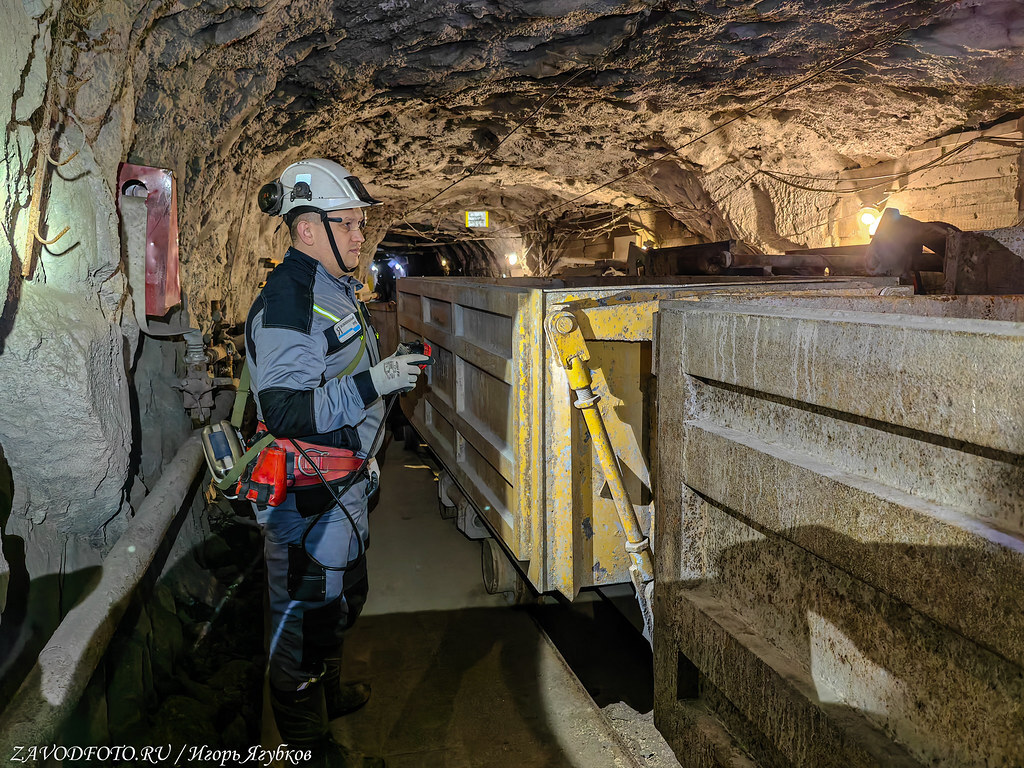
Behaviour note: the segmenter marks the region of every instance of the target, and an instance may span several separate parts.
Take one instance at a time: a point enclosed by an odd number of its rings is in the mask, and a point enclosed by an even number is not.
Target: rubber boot
[[[371,694],[369,683],[359,682],[344,685],[341,681],[341,660],[327,660],[325,671],[321,679],[324,686],[328,719],[333,720],[358,710],[366,704]]]
[[[303,690],[294,692],[277,690],[271,687],[271,701],[275,718],[282,741],[292,750],[307,750],[312,753],[310,760],[301,764],[313,768],[384,768],[384,760],[369,757],[348,749],[334,740],[329,730],[323,684],[319,681],[310,684]]]

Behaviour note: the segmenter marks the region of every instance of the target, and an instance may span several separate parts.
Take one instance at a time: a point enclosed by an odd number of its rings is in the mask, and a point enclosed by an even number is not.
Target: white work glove
[[[374,386],[378,393],[382,397],[397,391],[408,391],[415,387],[417,378],[422,372],[419,366],[426,364],[431,360],[428,356],[419,354],[410,354],[400,355],[396,353],[385,359],[369,369],[370,376]]]

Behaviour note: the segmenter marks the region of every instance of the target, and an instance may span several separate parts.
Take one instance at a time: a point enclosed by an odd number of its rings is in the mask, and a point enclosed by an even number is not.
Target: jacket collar
[[[349,288],[355,291],[363,287],[363,283],[356,279],[353,274],[349,275],[344,275],[340,278],[332,276],[321,263],[307,254],[293,246],[288,249],[285,255],[285,260],[290,260],[294,263],[312,272],[318,273],[327,279],[331,280],[340,285]]]

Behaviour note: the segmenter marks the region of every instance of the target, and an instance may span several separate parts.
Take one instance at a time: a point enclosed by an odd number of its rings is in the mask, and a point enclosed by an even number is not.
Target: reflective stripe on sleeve
[[[313,306],[314,311],[330,319],[334,322],[339,322],[340,318],[329,312],[321,308],[314,303]]]

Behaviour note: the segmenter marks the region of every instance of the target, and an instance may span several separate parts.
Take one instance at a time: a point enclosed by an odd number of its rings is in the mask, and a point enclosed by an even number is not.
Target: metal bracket
[[[56,236],[50,239],[45,239],[39,234],[38,229],[39,223],[37,220],[36,228],[32,233],[35,241],[42,245],[50,246],[56,243],[66,235],[70,231],[70,226],[66,225]]]
[[[443,519],[449,519],[454,518],[458,530],[471,540],[478,540],[490,538],[492,534],[476,510],[459,488],[450,474],[446,471],[441,471],[438,477],[438,497]]]
[[[40,139],[36,154],[35,177],[29,204],[28,234],[25,249],[22,260],[22,278],[30,278],[34,270],[36,243],[45,242],[38,233],[42,215],[42,197],[45,184],[45,178],[49,172],[49,167],[44,161],[44,154],[48,156],[49,152],[47,145],[52,134],[45,130],[46,144]],[[61,233],[53,242],[59,239],[65,233]]]
[[[51,147],[56,130],[48,127],[43,130],[39,138],[36,153],[35,177],[29,204],[29,218],[25,252],[22,261],[22,277],[30,278],[34,270],[36,245],[49,246],[56,244],[70,231],[70,225],[66,225],[57,235],[51,238],[46,238],[41,235],[39,230],[44,214],[43,192],[50,174],[50,166],[61,167],[75,159],[84,147],[86,141],[85,132],[77,118],[70,112],[68,113],[82,132],[82,143],[73,153],[63,160],[58,160],[53,157]]]
[[[86,142],[86,134],[83,126],[75,114],[69,110],[67,114],[75,122],[82,134],[81,142],[78,148],[63,160],[56,160],[48,150],[47,153],[47,159],[49,163],[55,167],[61,167],[68,164],[77,157],[85,146]]]
[[[458,530],[470,540],[480,540],[490,538],[491,534],[474,508],[470,504],[466,503],[458,507],[458,513],[456,519],[456,526]]]
[[[582,411],[599,461],[614,502],[617,514],[626,540],[625,547],[631,559],[630,573],[644,620],[644,635],[653,645],[653,611],[651,601],[654,580],[653,559],[649,539],[644,535],[625,486],[617,457],[612,445],[600,409],[596,406],[601,397],[593,393],[589,367],[585,365],[591,358],[576,316],[563,308],[552,312],[545,318],[545,329],[550,343],[557,352],[560,364],[566,369],[570,386],[576,394],[575,406]]]

